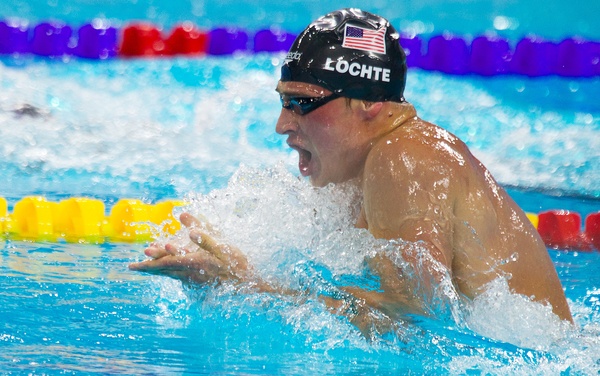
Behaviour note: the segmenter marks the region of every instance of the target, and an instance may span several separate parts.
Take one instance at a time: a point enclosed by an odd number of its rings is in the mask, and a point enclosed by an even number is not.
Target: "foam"
[[[22,66],[0,65],[0,137],[5,141],[0,149],[6,171],[15,171],[17,182],[22,181],[24,192],[15,192],[22,197],[27,186],[39,184],[42,191],[59,191],[60,182],[48,181],[49,177],[73,173],[90,175],[89,193],[97,189],[102,193],[118,180],[117,194],[150,195],[151,188],[163,186],[178,195],[194,190],[206,191],[223,186],[241,163],[254,166],[270,166],[283,159],[293,172],[296,155],[284,146],[284,137],[275,134],[274,127],[280,109],[274,89],[281,56],[255,56],[229,59],[210,58],[199,60],[182,59],[93,63],[77,61],[56,65],[50,61],[24,62]],[[600,140],[596,136],[600,126],[600,109],[593,106],[597,85],[596,80],[572,80],[561,78],[525,80],[512,77],[484,79],[452,77],[417,70],[409,72],[406,98],[416,106],[421,117],[448,129],[464,140],[501,183],[512,186],[563,191],[580,195],[600,196],[596,183],[600,178]],[[38,116],[17,115],[15,111],[26,104],[37,110]],[[33,182],[22,176],[23,171],[46,175],[42,180]],[[528,100],[527,92],[535,93]]]
[[[461,374],[476,370],[493,373],[540,374],[596,369],[595,360],[598,356],[598,314],[597,309],[598,290],[590,290],[582,301],[570,302],[577,325],[573,326],[558,319],[547,306],[533,302],[526,297],[511,293],[505,280],[499,279],[490,283],[484,293],[471,302],[460,299],[448,275],[432,296],[424,295],[416,281],[414,293],[423,295],[430,318],[416,315],[400,320],[392,333],[377,336],[369,342],[345,319],[331,314],[315,296],[315,292],[330,293],[346,283],[358,284],[369,289],[369,276],[365,275],[363,259],[382,252],[391,257],[407,279],[423,278],[428,268],[437,268],[420,244],[375,239],[366,231],[352,227],[357,208],[346,203],[357,194],[351,186],[315,188],[289,172],[284,164],[267,169],[243,167],[235,173],[227,187],[204,194],[188,195],[189,206],[182,209],[203,217],[214,226],[214,232],[220,240],[237,246],[247,254],[251,263],[262,277],[274,283],[308,292],[298,297],[284,297],[245,290],[241,295],[230,285],[186,290],[190,304],[198,306],[200,318],[210,314],[216,321],[219,317],[248,320],[245,326],[266,325],[258,318],[266,316],[271,323],[261,329],[261,335],[275,331],[291,330],[296,340],[313,349],[375,352],[382,355],[381,364],[399,357],[410,364],[421,359],[430,359],[430,364],[422,365],[424,370],[446,370],[453,374]],[[414,268],[408,267],[396,250],[401,245],[422,261]],[[179,289],[169,282],[162,296],[168,299],[171,289],[176,304],[181,297]],[[175,241],[187,242],[187,233],[183,230]]]
[[[163,185],[163,176],[172,175],[171,183],[181,195],[191,189],[206,190],[207,186],[193,176],[227,180],[243,159],[249,164],[262,164],[266,161],[285,158],[274,141],[265,148],[265,140],[273,131],[278,109],[272,72],[255,69],[243,74],[243,82],[252,81],[252,86],[233,79],[222,79],[218,76],[224,71],[241,69],[247,62],[230,61],[226,65],[219,61],[178,61],[114,63],[102,66],[87,63],[75,63],[67,67],[46,62],[17,68],[0,65],[1,106],[0,111],[0,137],[4,141],[0,150],[8,170],[14,169],[19,180],[20,171],[31,171],[35,174],[87,173],[101,184],[111,185],[110,179],[124,179],[122,189],[126,192],[136,191],[141,183]],[[43,116],[16,115],[14,111],[25,104],[37,108]],[[55,191],[54,183],[45,181],[40,190]],[[256,91],[272,94],[272,102],[268,96],[256,97]],[[199,87],[191,80],[212,82]]]

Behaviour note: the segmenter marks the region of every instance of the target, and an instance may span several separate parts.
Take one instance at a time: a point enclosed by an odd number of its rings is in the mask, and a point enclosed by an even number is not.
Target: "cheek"
[[[351,133],[353,119],[347,113],[344,108],[321,108],[326,111],[315,112],[316,116],[307,123],[306,133],[315,145],[320,147],[322,153],[330,154],[335,151],[348,144],[348,140],[352,137]],[[341,106],[346,106],[343,102]]]
[[[319,154],[329,154],[336,149],[342,142],[340,135],[336,128],[329,124],[320,124],[309,130],[308,136],[309,136],[313,144],[318,150]]]

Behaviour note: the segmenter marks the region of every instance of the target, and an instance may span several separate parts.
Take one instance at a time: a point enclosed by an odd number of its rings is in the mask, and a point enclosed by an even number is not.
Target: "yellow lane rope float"
[[[175,233],[181,226],[178,220],[174,218],[172,213],[174,207],[184,205],[184,201],[168,200],[152,204],[145,203],[138,199],[121,199],[113,205],[108,216],[105,215],[106,211],[104,202],[98,199],[79,197],[68,198],[59,202],[47,201],[43,196],[29,196],[22,199],[15,204],[12,214],[8,212],[8,206],[5,198],[0,197],[0,232],[10,239],[36,241],[54,241],[63,240],[69,242],[92,243],[102,243],[106,241],[123,242],[144,242],[152,240],[159,232]]]

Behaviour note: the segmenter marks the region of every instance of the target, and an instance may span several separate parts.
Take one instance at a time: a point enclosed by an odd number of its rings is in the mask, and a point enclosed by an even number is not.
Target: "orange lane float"
[[[112,206],[107,216],[104,201],[91,198],[75,197],[56,202],[47,201],[43,196],[28,196],[15,203],[12,214],[8,210],[9,206],[5,198],[0,197],[0,234],[12,239],[34,241],[54,241],[63,240],[68,242],[91,243],[102,243],[106,241],[121,242],[149,242],[161,233],[174,234],[182,227],[173,215],[173,208],[185,205],[184,201],[174,200],[166,200],[151,205],[138,199],[121,199]],[[538,214],[526,213],[528,217],[548,247],[556,249],[589,251],[594,250],[600,251],[600,212],[592,213],[586,217],[584,230],[582,227],[582,219],[580,213],[564,210],[550,210]]]

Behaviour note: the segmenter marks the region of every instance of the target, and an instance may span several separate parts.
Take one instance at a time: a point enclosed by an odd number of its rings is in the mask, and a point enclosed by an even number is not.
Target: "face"
[[[367,151],[365,140],[365,134],[358,111],[352,104],[348,106],[346,98],[336,98],[310,112],[303,115],[292,109],[282,108],[276,127],[277,133],[288,136],[287,141],[288,145],[299,153],[299,169],[301,174],[310,178],[311,183],[316,186],[324,186],[330,183],[338,183],[361,176]],[[318,86],[299,82],[279,82],[276,90],[283,96],[285,106],[289,97],[328,97],[332,92]]]

